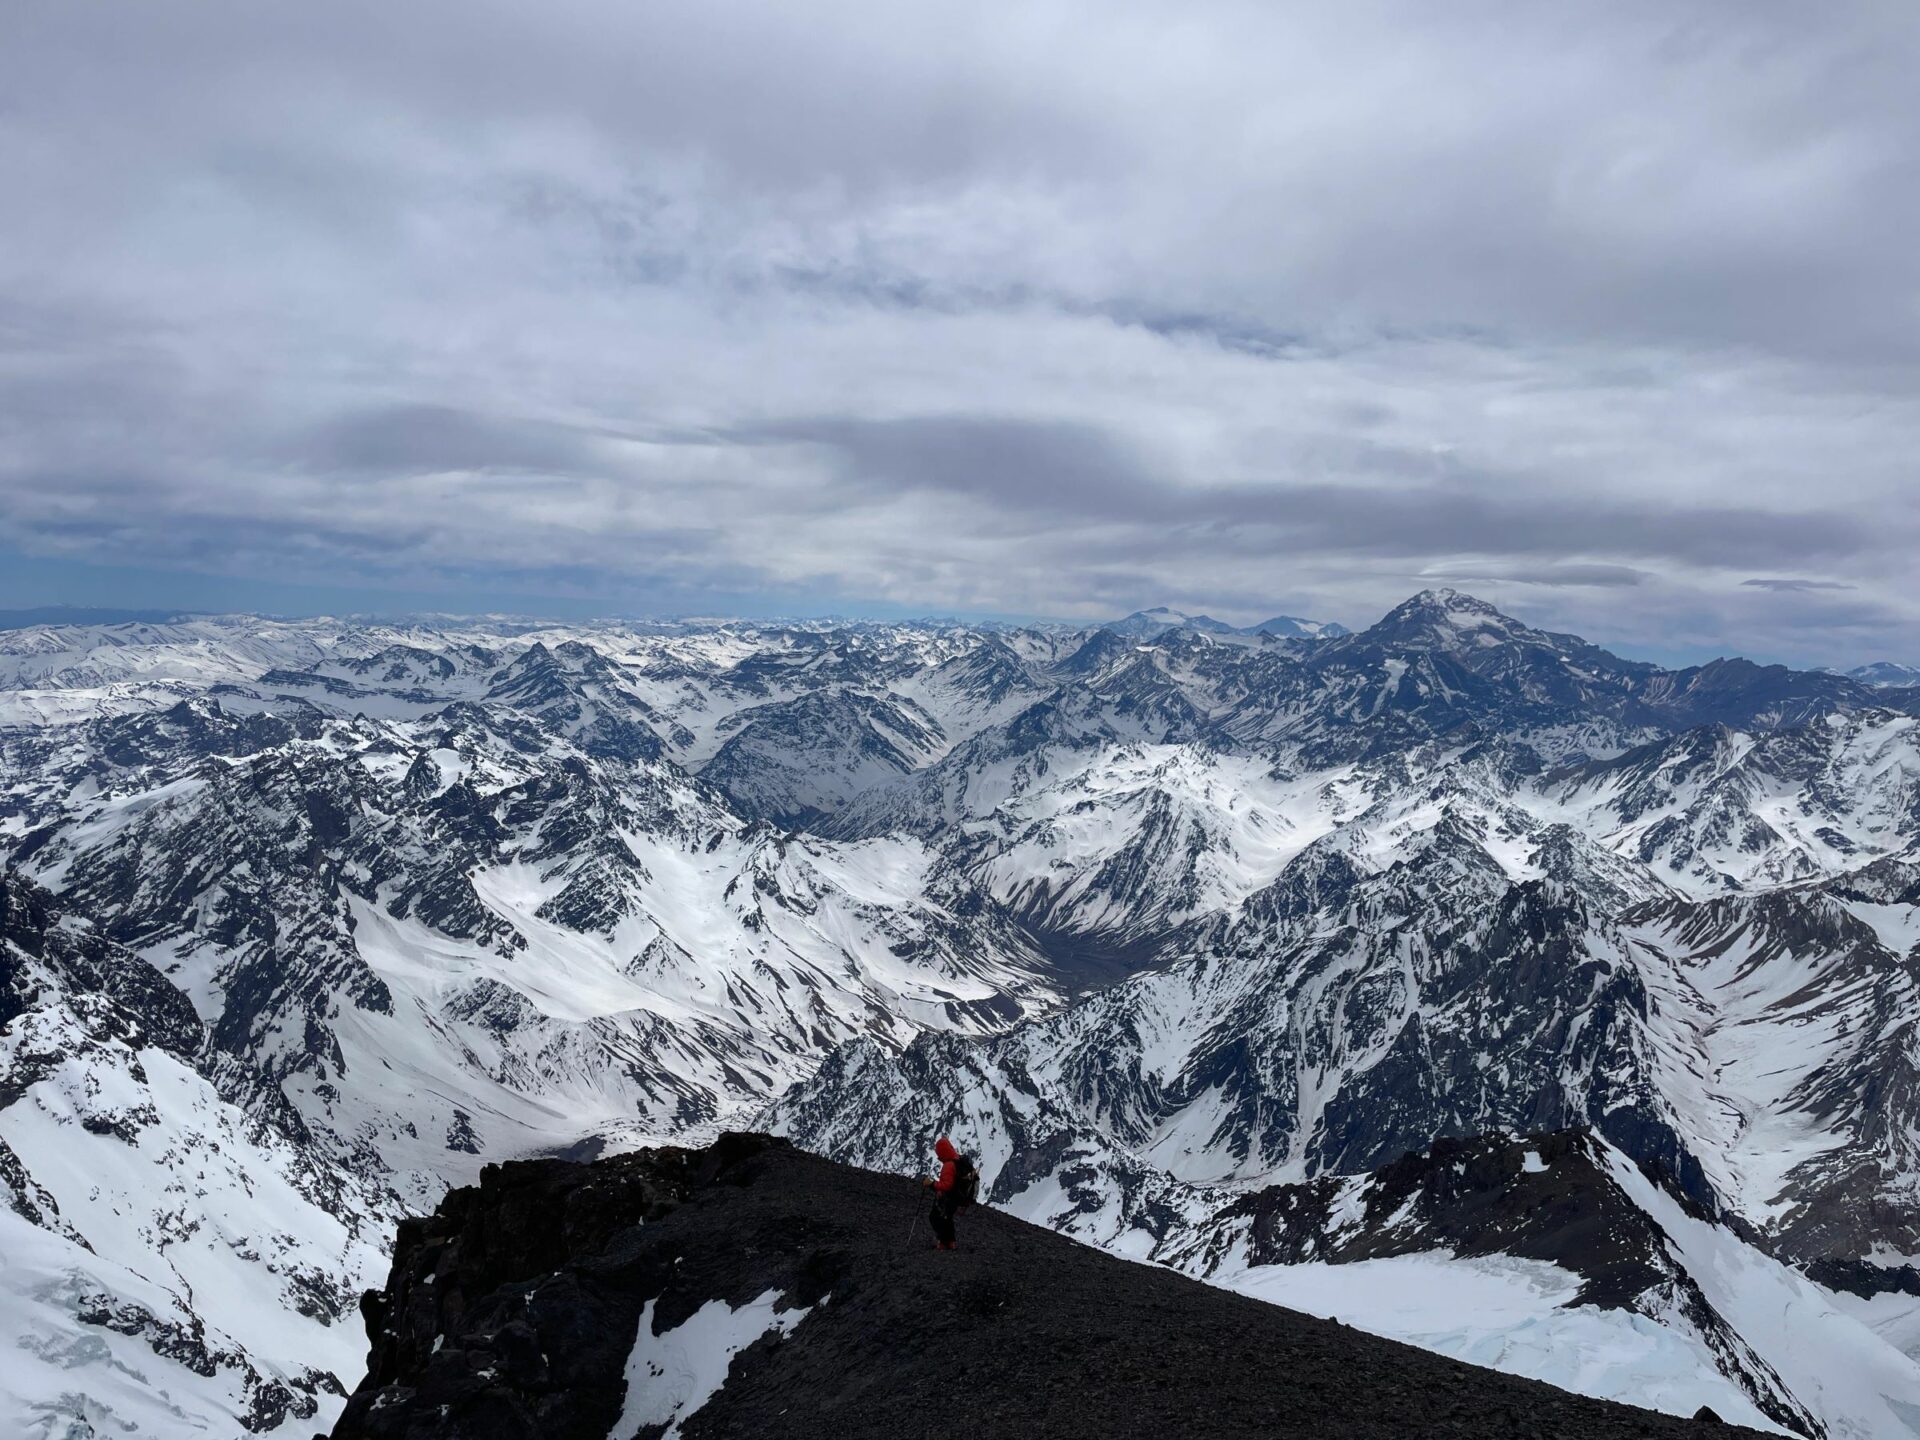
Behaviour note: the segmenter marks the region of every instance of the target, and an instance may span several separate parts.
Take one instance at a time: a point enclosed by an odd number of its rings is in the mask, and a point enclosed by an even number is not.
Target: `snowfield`
[[[1430,1349],[1463,1361],[1533,1378],[1579,1393],[1688,1416],[1705,1405],[1730,1422],[1785,1434],[1735,1384],[1718,1373],[1711,1352],[1672,1329],[1640,1315],[1577,1305],[1580,1278],[1545,1262],[1499,1257],[1458,1258],[1442,1251],[1335,1265],[1314,1263],[1219,1270],[1207,1278],[1228,1289]]]

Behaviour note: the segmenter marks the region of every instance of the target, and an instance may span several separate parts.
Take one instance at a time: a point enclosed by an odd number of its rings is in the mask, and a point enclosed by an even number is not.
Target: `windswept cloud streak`
[[[1861,3],[1824,11],[1629,4],[1586,13],[1515,4],[1363,4],[1311,15],[1240,4],[916,8],[420,3],[399,7],[30,8],[0,58],[0,176],[12,218],[0,235],[0,544],[29,555],[297,580],[383,592],[592,597],[638,609],[851,604],[1086,616],[1158,601],[1248,620],[1281,610],[1361,621],[1438,575],[1475,586],[1527,618],[1626,646],[1684,646],[1833,661],[1920,654],[1920,600],[1910,582],[1920,444],[1920,177],[1919,22],[1904,8]]]
[[[1789,578],[1751,578],[1742,582],[1744,586],[1769,590],[1781,593],[1802,593],[1857,589],[1855,585],[1839,582]]]

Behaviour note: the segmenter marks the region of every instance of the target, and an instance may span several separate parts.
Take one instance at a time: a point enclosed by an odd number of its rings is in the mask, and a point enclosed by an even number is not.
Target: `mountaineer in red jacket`
[[[923,1179],[923,1187],[932,1189],[934,1200],[929,1219],[939,1250],[956,1249],[954,1218],[956,1211],[972,1203],[977,1192],[977,1173],[969,1159],[956,1150],[949,1138],[941,1136],[935,1145],[936,1154],[942,1163],[938,1179]]]

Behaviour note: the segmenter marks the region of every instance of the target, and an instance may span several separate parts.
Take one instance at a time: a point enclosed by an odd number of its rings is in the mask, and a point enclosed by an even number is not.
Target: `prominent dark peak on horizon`
[[[1380,621],[1349,638],[1353,647],[1380,642],[1411,649],[1486,650],[1510,643],[1555,652],[1584,664],[1596,664],[1641,676],[1720,677],[1731,674],[1802,678],[1825,692],[1838,694],[1849,690],[1864,694],[1872,685],[1854,672],[1842,673],[1830,670],[1799,670],[1783,664],[1765,664],[1737,656],[1725,656],[1676,670],[1648,662],[1628,660],[1573,633],[1542,630],[1527,624],[1477,596],[1441,586],[1419,592],[1391,609]]]
[[[1103,632],[1148,641],[1170,633],[1193,632],[1222,637],[1268,637],[1314,641],[1346,640],[1411,648],[1443,649],[1480,648],[1511,641],[1568,649],[1591,648],[1579,637],[1538,630],[1511,616],[1480,597],[1448,587],[1432,587],[1416,593],[1388,610],[1379,620],[1357,633],[1339,624],[1279,615],[1254,626],[1236,627],[1209,616],[1188,614],[1163,606],[1140,610],[1099,627]]]
[[[1525,668],[1567,700],[1595,683],[1607,688],[1637,684],[1641,678],[1664,671],[1657,665],[1625,659],[1574,634],[1540,630],[1510,615],[1480,597],[1441,586],[1416,593],[1392,609],[1371,627],[1317,649],[1315,657],[1334,664],[1349,656],[1408,656],[1431,653],[1447,656],[1477,673],[1513,675]]]
[[[1481,631],[1504,638],[1544,637],[1549,633],[1535,630],[1479,597],[1447,587],[1424,589],[1389,610],[1380,620],[1359,634],[1380,636],[1397,635],[1412,638],[1423,635],[1445,644]]]
[[[1502,615],[1497,607],[1475,595],[1446,586],[1424,588],[1394,608],[1396,612],[1412,609],[1436,609],[1492,615]]]
[[[932,1251],[922,1224],[902,1232],[926,1202],[914,1180],[836,1164],[765,1135],[727,1134],[705,1150],[664,1147],[582,1164],[556,1159],[486,1166],[478,1186],[450,1192],[433,1215],[402,1222],[388,1284],[362,1301],[371,1348],[369,1370],[333,1433],[333,1440],[601,1440],[609,1434],[895,1439],[928,1433],[931,1413],[946,1433],[1067,1440],[1278,1435],[1383,1440],[1416,1431],[1439,1440],[1550,1434],[1570,1440],[1752,1433],[1583,1397],[1445,1358],[1119,1258],[983,1206],[962,1215],[957,1252]],[[689,1385],[692,1360],[718,1384]]]

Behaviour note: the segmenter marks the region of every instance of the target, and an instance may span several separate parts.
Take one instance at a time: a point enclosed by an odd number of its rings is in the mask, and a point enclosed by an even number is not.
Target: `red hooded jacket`
[[[952,1190],[956,1182],[958,1152],[947,1137],[941,1136],[936,1144],[936,1154],[942,1162],[940,1174],[934,1186],[935,1193],[946,1194]]]

